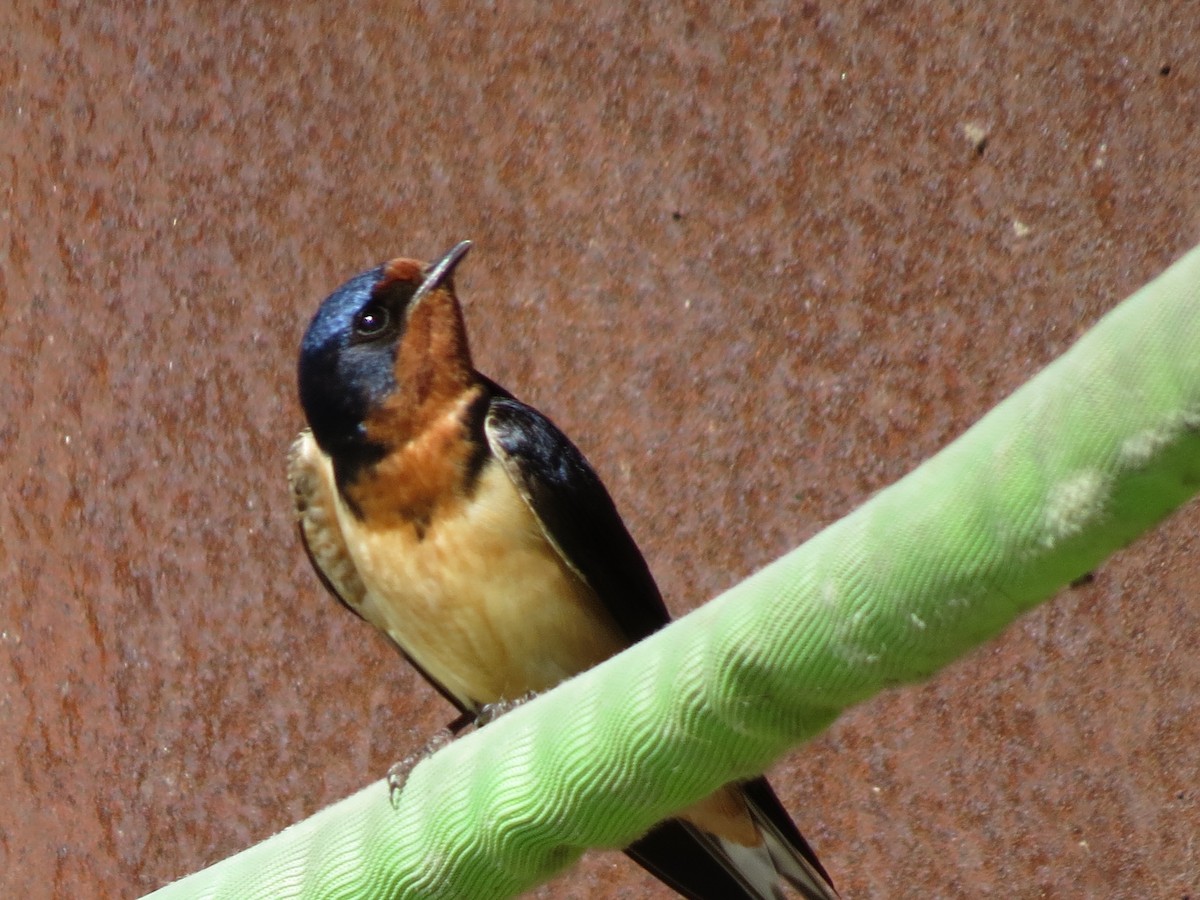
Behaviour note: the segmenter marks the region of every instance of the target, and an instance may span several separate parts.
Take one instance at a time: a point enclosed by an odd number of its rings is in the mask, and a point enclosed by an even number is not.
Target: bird
[[[547,690],[666,626],[671,618],[646,562],[599,477],[580,451],[551,420],[475,369],[453,275],[472,244],[463,240],[431,264],[399,257],[348,279],[320,304],[302,339],[297,370],[300,402],[308,425],[289,452],[288,475],[302,543],[320,579],[338,601],[379,630],[459,712],[456,728],[495,705]],[[723,787],[625,848],[631,858],[682,896],[696,900],[776,900],[788,884],[809,900],[834,900],[838,895],[823,867],[763,776]]]

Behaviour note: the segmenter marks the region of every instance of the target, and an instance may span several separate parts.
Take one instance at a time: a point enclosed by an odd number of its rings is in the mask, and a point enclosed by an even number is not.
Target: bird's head
[[[453,285],[453,271],[471,246],[464,240],[431,265],[408,259],[396,259],[353,277],[325,299],[307,329],[301,345],[298,370],[300,402],[317,443],[338,467],[356,468],[383,455],[391,447],[410,438],[424,418],[457,397],[474,379],[462,316]]]

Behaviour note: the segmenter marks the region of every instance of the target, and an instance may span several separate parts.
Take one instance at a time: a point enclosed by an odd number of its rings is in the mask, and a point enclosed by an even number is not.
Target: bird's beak
[[[456,266],[466,255],[472,245],[470,240],[464,240],[455,246],[429,267],[422,282],[410,302],[410,309],[414,307],[426,296],[446,284],[450,279]]]

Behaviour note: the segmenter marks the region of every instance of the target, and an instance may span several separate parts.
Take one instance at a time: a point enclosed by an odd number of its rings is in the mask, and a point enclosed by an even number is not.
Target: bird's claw
[[[474,721],[475,728],[480,728],[494,721],[504,714],[522,705],[537,696],[537,692],[531,691],[515,699],[503,699],[499,701],[482,705]]]
[[[468,726],[472,725],[477,729],[491,723],[504,714],[520,706],[536,696],[536,692],[531,691],[515,699],[504,699],[493,703],[483,704],[474,718],[461,717],[448,728],[439,729],[421,749],[393,764],[387,772],[386,779],[389,790],[389,799],[394,809],[399,807],[399,800],[405,784],[416,766],[448,744]]]
[[[415,767],[453,740],[454,734],[449,728],[442,728],[435,732],[426,744],[419,750],[395,763],[389,768],[386,777],[391,805],[395,810],[399,805],[399,800],[405,784]]]

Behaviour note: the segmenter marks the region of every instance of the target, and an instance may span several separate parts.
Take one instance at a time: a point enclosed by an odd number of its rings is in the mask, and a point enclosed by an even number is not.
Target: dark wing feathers
[[[539,520],[547,536],[568,565],[575,569],[594,591],[630,641],[637,642],[667,624],[670,619],[654,579],[600,479],[577,448],[555,425],[539,412],[503,394],[492,399],[484,426],[489,445]]]
[[[636,842],[625,848],[625,853],[637,863],[687,900],[699,900],[756,898],[756,894],[746,884],[709,845],[709,841],[692,825],[676,819],[668,819],[658,824]]]
[[[831,888],[833,883],[817,856],[801,833],[790,815],[780,801],[765,776],[759,776],[740,784],[747,801],[757,814],[776,830],[782,839],[818,873]],[[795,886],[809,894],[803,885],[797,883]]]

